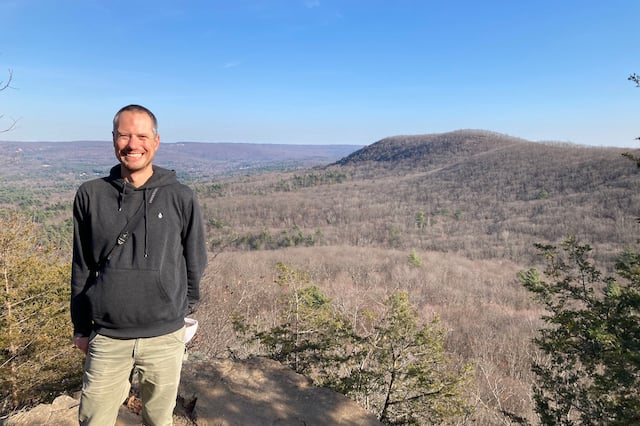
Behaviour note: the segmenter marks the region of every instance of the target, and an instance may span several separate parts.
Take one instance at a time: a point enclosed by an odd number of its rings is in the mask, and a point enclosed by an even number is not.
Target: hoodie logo
[[[158,213],[158,218],[161,219],[163,218],[163,214],[161,213],[162,212]]]
[[[154,188],[151,195],[149,202],[149,204],[153,203],[154,200],[156,195],[159,188]]]

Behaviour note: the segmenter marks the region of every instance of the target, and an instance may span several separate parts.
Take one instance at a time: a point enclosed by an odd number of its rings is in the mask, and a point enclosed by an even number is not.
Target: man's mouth
[[[139,158],[143,156],[143,153],[127,153],[126,152],[125,157],[132,158]]]

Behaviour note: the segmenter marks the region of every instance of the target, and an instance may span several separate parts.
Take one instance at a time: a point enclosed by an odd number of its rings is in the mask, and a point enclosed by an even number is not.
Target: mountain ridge
[[[481,153],[509,147],[526,146],[550,146],[581,149],[596,149],[604,147],[595,147],[550,141],[531,141],[521,138],[487,130],[475,129],[461,129],[448,132],[410,135],[399,135],[387,137],[364,147],[339,160],[333,164],[344,165],[360,163],[369,161],[381,163],[407,162],[420,160],[421,165],[435,163],[447,156],[455,155],[460,159]],[[605,147],[603,149],[624,150],[621,148]]]
[[[460,129],[447,132],[398,135],[386,137],[367,145],[346,144],[332,145],[278,144],[213,142],[180,142],[162,143],[156,155],[156,164],[176,170],[184,176],[211,178],[234,173],[271,170],[288,170],[300,168],[333,165],[350,165],[374,162],[385,168],[396,166],[409,167],[430,167],[454,158],[458,161],[480,154],[510,147],[528,151],[544,150],[550,147],[578,150],[600,149],[624,152],[633,150],[616,147],[597,147],[549,141],[531,141],[518,137],[483,129]],[[111,141],[49,141],[17,142],[0,140],[0,166],[11,172],[11,166],[24,162],[17,168],[40,166],[64,171],[65,167],[75,172],[85,166],[84,173],[97,175],[106,173],[115,162]]]

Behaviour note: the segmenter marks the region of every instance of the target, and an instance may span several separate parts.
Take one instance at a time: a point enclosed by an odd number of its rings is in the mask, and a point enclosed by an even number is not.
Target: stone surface
[[[187,399],[197,398],[194,412],[196,425],[220,426],[315,425],[333,425],[370,426],[382,424],[374,416],[343,395],[327,389],[314,387],[308,379],[275,361],[263,358],[254,358],[242,361],[223,360],[195,361],[185,366],[180,394]]]
[[[174,417],[174,426],[275,426],[322,425],[377,426],[382,425],[376,418],[354,402],[342,395],[327,389],[314,387],[307,378],[276,362],[265,358],[255,358],[247,360],[216,359],[212,360],[196,359],[192,358],[184,364],[177,406]],[[30,426],[39,425],[68,426],[77,426],[78,399],[62,394],[51,404],[43,404],[29,411],[16,413],[7,419],[0,420],[0,426]],[[136,414],[139,403],[134,397],[121,407],[116,426],[132,426],[141,424],[140,416]]]

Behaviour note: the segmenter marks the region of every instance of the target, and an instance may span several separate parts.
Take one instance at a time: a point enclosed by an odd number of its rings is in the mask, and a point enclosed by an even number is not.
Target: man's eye
[[[122,140],[128,140],[130,139],[130,135],[126,134],[118,134],[118,138]]]

